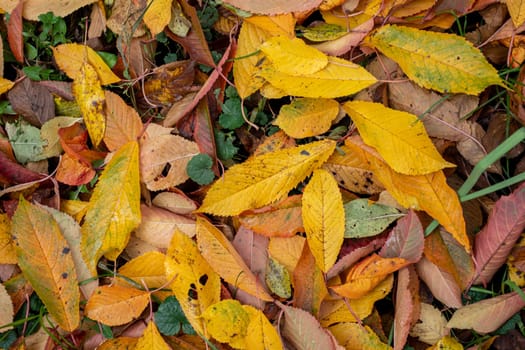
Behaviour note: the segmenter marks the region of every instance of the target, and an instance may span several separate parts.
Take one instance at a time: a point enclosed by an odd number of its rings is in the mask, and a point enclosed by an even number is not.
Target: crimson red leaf
[[[488,222],[484,228],[476,235],[474,246],[474,256],[476,263],[476,276],[473,278],[474,284],[485,283],[491,280],[496,271],[505,263],[507,258],[519,237],[525,227],[525,183],[522,183],[511,195],[501,197],[495,204],[489,217]]]
[[[23,63],[24,61],[24,47],[22,31],[23,27],[22,22],[22,13],[23,9],[24,1],[20,0],[17,6],[13,10],[10,15],[9,20],[7,24],[8,34],[8,42],[13,55],[18,62]]]

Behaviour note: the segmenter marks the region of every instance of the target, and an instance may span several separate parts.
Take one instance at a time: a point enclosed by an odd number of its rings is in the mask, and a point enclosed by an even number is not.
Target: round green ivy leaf
[[[214,172],[211,169],[213,165],[213,160],[209,155],[201,153],[195,156],[188,162],[186,170],[189,177],[199,185],[205,185],[210,184],[213,180],[215,176]]]

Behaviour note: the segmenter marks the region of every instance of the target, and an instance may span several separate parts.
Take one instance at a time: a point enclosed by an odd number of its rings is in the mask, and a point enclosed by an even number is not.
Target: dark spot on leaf
[[[166,163],[166,164],[163,169],[162,172],[162,176],[166,177],[168,174],[171,168],[171,164],[170,163]]]
[[[199,283],[204,286],[206,285],[208,278],[207,274],[203,274],[199,279]]]
[[[70,252],[70,248],[68,247],[64,247],[62,251],[62,255],[63,253],[64,255],[69,253]]]
[[[188,292],[188,296],[191,302],[191,300],[198,300],[198,294],[196,290],[194,289],[189,289]]]
[[[310,154],[308,151],[304,150],[303,150],[299,153],[302,155],[309,156]]]
[[[191,289],[196,289],[196,285],[193,283],[191,283],[190,286]]]
[[[61,276],[63,279],[67,279],[68,277],[68,273],[65,272],[61,274]]]

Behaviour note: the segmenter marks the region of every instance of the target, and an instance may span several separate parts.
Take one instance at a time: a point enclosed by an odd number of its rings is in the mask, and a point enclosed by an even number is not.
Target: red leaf
[[[458,308],[462,306],[461,295],[461,290],[453,275],[444,270],[440,269],[440,267],[434,264],[424,257],[416,264],[417,271],[419,276],[426,284],[436,299],[440,301],[448,307]]]
[[[522,183],[511,195],[502,197],[498,200],[493,208],[486,225],[475,237],[474,252],[474,256],[476,263],[476,274],[473,280],[473,284],[486,283],[491,280],[496,271],[504,264],[511,250],[525,227],[525,183]]]
[[[400,257],[415,263],[421,258],[424,248],[424,235],[423,228],[419,219],[412,209],[410,210],[407,215],[399,220],[389,236],[379,255],[386,258]]]
[[[8,35],[8,42],[14,57],[18,62],[23,63],[24,61],[24,47],[22,31],[23,27],[22,22],[22,14],[24,1],[20,0],[17,6],[13,10],[10,15],[9,22],[7,23]]]
[[[0,151],[0,176],[3,180],[1,181],[9,181],[10,184],[18,184],[30,182],[40,180],[46,177],[45,175],[34,172],[20,165],[12,160],[4,153]]]
[[[411,327],[417,322],[420,312],[419,289],[419,282],[413,264],[402,269],[398,273],[398,281],[396,295],[396,299],[394,324],[394,350],[399,350],[403,349],[408,337]]]

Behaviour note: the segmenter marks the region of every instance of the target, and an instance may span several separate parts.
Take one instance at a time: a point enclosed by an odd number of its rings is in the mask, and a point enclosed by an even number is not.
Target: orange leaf
[[[331,289],[340,295],[352,299],[360,298],[364,296],[382,281],[390,274],[411,263],[401,258],[381,258],[378,254],[373,254],[362,260],[351,268],[347,275],[345,283],[341,285],[331,287]]]
[[[242,290],[265,301],[273,301],[273,299],[266,291],[263,285],[261,285],[254,274],[253,274],[232,245],[226,238],[223,233],[205,219],[197,217],[197,240],[200,252],[216,272],[225,280],[229,283]]]
[[[106,115],[106,128],[104,138],[104,142],[110,151],[114,151],[130,141],[136,141],[143,129],[143,125],[139,115],[135,109],[127,105],[119,95],[109,91],[105,91]]]
[[[463,245],[467,251],[470,251],[470,243],[466,231],[465,223],[463,215],[463,211],[456,192],[446,183],[446,178],[442,171],[439,171],[424,175],[406,175],[398,173],[392,170],[373,149],[365,145],[359,137],[351,137],[346,140],[345,143],[351,151],[353,155],[360,157],[370,164],[370,168],[392,196],[405,208],[413,208],[417,210],[423,210],[433,217],[451,233],[457,241]]]
[[[21,197],[16,211],[12,219],[12,233],[19,266],[23,273],[47,308],[49,312],[61,327],[69,332],[75,330],[79,324],[79,303],[80,295],[76,273],[70,247],[61,233],[57,222],[53,219],[52,215],[42,208],[31,204]]]
[[[102,286],[96,289],[92,296],[88,301],[85,308],[85,312],[86,316],[94,320],[109,326],[116,326],[125,324],[140,316],[142,312],[148,304],[149,300],[149,292],[143,291],[133,288],[116,285],[110,286]]]
[[[17,259],[16,254],[13,242],[11,236],[11,224],[7,214],[0,214],[0,264],[17,264]]]
[[[89,163],[87,164],[83,161],[73,157],[66,153],[61,157],[59,165],[57,170],[56,177],[57,181],[69,185],[76,186],[89,183],[94,177],[96,173]]]

